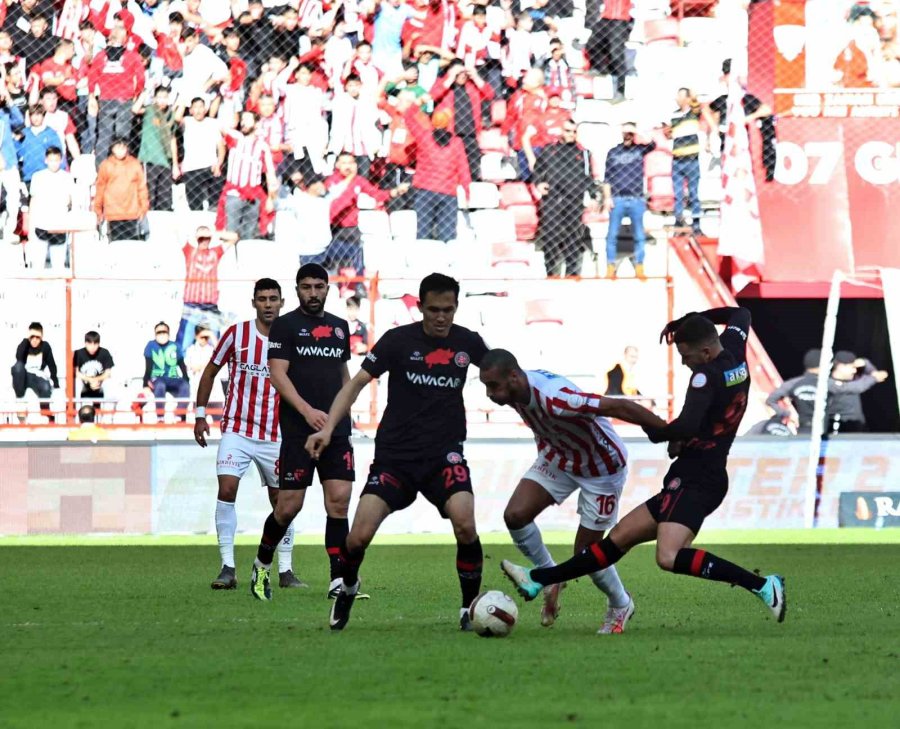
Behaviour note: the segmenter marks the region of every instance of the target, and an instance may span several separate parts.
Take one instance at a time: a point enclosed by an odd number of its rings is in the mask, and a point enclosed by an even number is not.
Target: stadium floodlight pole
[[[806,495],[804,509],[805,527],[810,528],[817,527],[824,475],[826,452],[828,440],[825,436],[825,421],[828,387],[828,378],[830,377],[837,318],[841,292],[841,285],[845,277],[842,271],[836,270],[833,274],[826,311],[817,379],[815,401],[806,477]]]

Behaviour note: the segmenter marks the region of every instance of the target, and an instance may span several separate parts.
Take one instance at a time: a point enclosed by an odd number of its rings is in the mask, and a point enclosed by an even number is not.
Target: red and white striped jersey
[[[484,64],[489,59],[499,59],[501,52],[501,33],[499,29],[495,29],[487,25],[479,29],[472,19],[463,24],[459,34],[457,49],[457,57],[467,63],[472,63],[479,66]]]
[[[255,134],[247,136],[236,130],[227,130],[223,132],[229,150],[226,179],[227,184],[243,192],[250,191],[256,188],[261,188],[263,172],[275,173],[270,146],[263,139]]]
[[[623,443],[609,421],[597,413],[601,396],[580,391],[574,384],[565,378],[542,370],[527,370],[526,374],[531,395],[528,405],[515,404],[514,407],[532,431],[540,454],[563,471],[581,477],[600,477],[617,473],[627,466],[627,452]]]
[[[211,361],[218,366],[229,364],[229,379],[221,428],[223,432],[233,432],[252,439],[275,442],[279,440],[278,395],[270,380],[267,360],[268,338],[259,333],[254,320],[234,324],[227,329],[213,353]]]

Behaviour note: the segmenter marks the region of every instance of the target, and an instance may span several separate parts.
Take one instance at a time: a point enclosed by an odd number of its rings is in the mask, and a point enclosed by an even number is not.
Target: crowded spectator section
[[[488,267],[504,269],[512,261],[527,260],[533,276],[665,276],[665,240],[672,234],[716,235],[731,55],[746,77],[746,12],[733,3],[637,0],[408,0],[218,0],[11,0],[0,5],[0,132],[4,270],[16,275],[85,275],[120,244],[180,247],[186,219],[264,250],[278,247],[347,275],[404,275],[409,258],[431,255],[426,241],[442,243],[450,259],[471,243],[490,250]],[[771,107],[748,93],[744,100],[745,119],[765,140],[758,164],[772,180],[776,155]],[[404,253],[394,253],[393,240],[404,239]]]

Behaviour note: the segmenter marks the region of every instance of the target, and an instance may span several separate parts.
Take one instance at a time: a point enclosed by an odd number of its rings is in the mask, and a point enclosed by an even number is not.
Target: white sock
[[[509,532],[517,548],[538,568],[553,567],[555,563],[543,542],[541,532],[534,522],[533,522],[520,529],[510,529]]]
[[[292,553],[294,541],[294,526],[292,522],[279,544],[277,548],[279,574],[292,570]]]
[[[603,570],[595,572],[590,574],[590,578],[594,583],[608,598],[610,607],[617,608],[622,608],[628,605],[630,599],[620,579],[615,566],[611,566]]]
[[[234,549],[234,539],[236,531],[237,522],[235,506],[234,502],[225,502],[217,499],[215,515],[217,538],[222,564],[231,568],[235,568]]]

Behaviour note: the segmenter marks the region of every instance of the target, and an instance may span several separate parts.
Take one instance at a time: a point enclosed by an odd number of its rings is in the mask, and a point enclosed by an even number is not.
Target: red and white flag
[[[749,139],[742,102],[744,91],[733,73],[728,90],[726,115],[728,123],[723,152],[722,169],[723,200],[721,206],[721,219],[718,252],[720,256],[730,256],[733,262],[732,287],[736,293],[752,282],[759,280],[764,259],[764,249],[758,199],[753,172]]]

